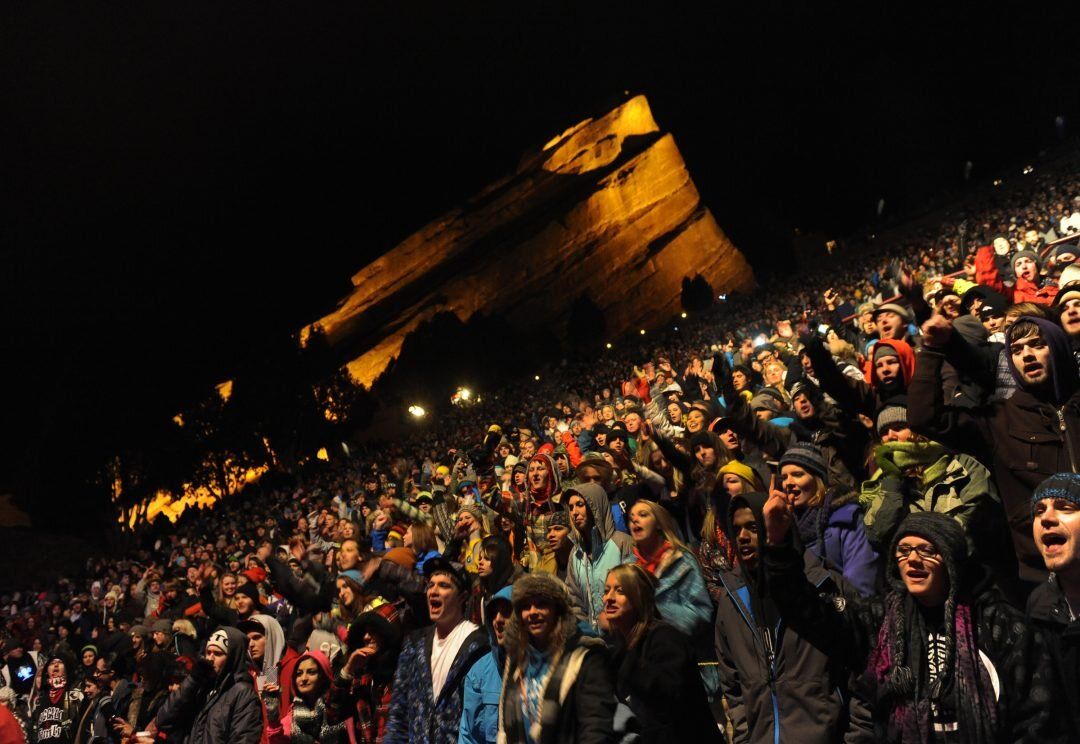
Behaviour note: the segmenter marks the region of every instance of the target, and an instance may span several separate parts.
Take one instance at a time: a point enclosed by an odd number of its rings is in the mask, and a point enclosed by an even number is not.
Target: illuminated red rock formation
[[[539,151],[525,157],[514,174],[487,187],[460,207],[433,221],[351,277],[355,290],[341,301],[338,309],[317,321],[331,345],[348,350],[353,359],[347,366],[354,379],[370,385],[399,352],[405,337],[438,312],[453,312],[464,322],[477,312],[502,316],[521,329],[541,324],[561,332],[576,298],[585,295],[604,312],[607,332],[614,336],[663,321],[679,312],[683,278],[701,274],[718,293],[749,290],[754,287],[753,271],[704,206],[671,134],[660,131],[643,96],[637,96],[597,119],[587,119],[553,139]],[[300,331],[305,340],[311,326]]]

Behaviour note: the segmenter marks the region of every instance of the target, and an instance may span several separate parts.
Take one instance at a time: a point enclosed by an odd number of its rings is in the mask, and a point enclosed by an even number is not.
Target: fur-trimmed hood
[[[562,582],[550,574],[526,574],[513,585],[511,597],[513,612],[507,624],[504,637],[504,648],[507,659],[507,671],[515,675],[521,675],[523,666],[519,661],[525,657],[529,643],[528,632],[521,620],[520,611],[525,601],[531,598],[541,598],[551,605],[558,618],[549,647],[551,657],[557,660],[569,646],[572,639],[579,634],[576,617],[571,609],[568,591]]]

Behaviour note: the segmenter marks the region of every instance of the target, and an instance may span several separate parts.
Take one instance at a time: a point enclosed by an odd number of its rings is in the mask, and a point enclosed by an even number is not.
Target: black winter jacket
[[[1043,635],[1030,626],[1020,612],[1004,601],[999,592],[989,587],[973,588],[971,604],[976,646],[992,666],[1000,683],[996,703],[996,742],[1068,742],[1063,727],[1057,680]],[[843,589],[840,597],[822,597],[804,575],[802,558],[791,545],[768,546],[764,552],[770,594],[785,621],[824,653],[853,669],[865,669],[885,618],[885,597],[861,597],[857,592]],[[874,711],[874,741],[888,742],[887,727],[889,712],[880,707]],[[863,691],[863,699],[873,699],[872,691]]]
[[[763,744],[787,740],[806,742],[871,741],[867,735],[859,736],[853,732],[868,728],[869,712],[863,704],[848,694],[848,683],[851,673],[841,660],[831,659],[782,617],[776,629],[776,649],[771,660],[751,609],[752,602],[740,568],[722,573],[724,595],[718,605],[716,625],[716,644],[722,689],[734,731],[733,742],[759,742]],[[824,568],[816,555],[808,551],[804,556],[805,583],[816,592],[836,596],[844,579]]]
[[[971,411],[946,407],[940,382],[943,354],[923,347],[916,355],[916,367],[908,392],[908,422],[914,430],[932,439],[974,456],[989,467],[995,478],[1010,527],[1014,547],[1020,563],[1020,577],[1026,581],[1042,582],[1047,574],[1032,535],[1031,496],[1036,486],[1051,475],[1061,472],[1080,472],[1080,392],[1075,393],[1060,409],[1022,388],[1007,399]]]
[[[640,726],[642,744],[676,744],[680,742],[722,742],[722,737],[710,710],[690,639],[667,622],[658,621],[650,627],[637,647],[628,650],[622,642],[616,645],[612,658],[616,681],[616,694],[634,713]]]
[[[613,725],[616,706],[614,685],[604,644],[601,640],[576,634],[569,642],[555,669],[551,673],[544,692],[540,715],[542,722],[536,744],[607,744],[617,740]],[[503,681],[503,691],[500,701],[500,740],[513,744],[523,744],[527,741],[515,668],[509,662]]]
[[[248,668],[247,637],[236,628],[226,627],[221,629],[227,634],[229,646],[224,670],[214,678],[211,670],[209,675],[201,663],[163,705],[156,718],[158,728],[186,733],[183,744],[259,744],[264,728],[263,709]]]
[[[1070,620],[1070,612],[1063,591],[1052,573],[1048,580],[1036,588],[1028,598],[1027,613],[1032,623],[1044,633],[1062,686],[1062,700],[1070,714],[1073,740],[1080,741],[1080,620]]]

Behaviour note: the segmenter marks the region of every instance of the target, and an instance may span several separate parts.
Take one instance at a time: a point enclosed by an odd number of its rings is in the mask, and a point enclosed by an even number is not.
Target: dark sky
[[[5,366],[14,373],[3,403],[13,446],[5,447],[0,489],[23,486],[43,461],[82,442],[123,441],[150,419],[168,416],[227,376],[235,360],[267,336],[293,330],[333,306],[352,272],[442,211],[513,168],[520,155],[628,90],[647,94],[660,127],[673,132],[706,203],[758,268],[780,255],[793,226],[839,233],[870,220],[879,195],[895,210],[958,183],[966,159],[983,175],[1053,144],[1053,116],[1064,113],[1078,126],[1077,71],[1067,24],[1030,6],[914,17],[907,3],[846,10],[814,4],[795,10],[725,2],[694,10],[661,10],[663,3],[506,3],[161,3],[8,3],[0,13],[0,68],[5,90],[2,229]]]

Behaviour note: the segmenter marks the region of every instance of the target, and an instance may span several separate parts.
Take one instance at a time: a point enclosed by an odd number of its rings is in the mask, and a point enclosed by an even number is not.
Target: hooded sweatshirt
[[[763,556],[765,537],[763,510],[767,497],[763,492],[733,496],[729,509],[728,525],[738,510],[749,507],[759,528],[758,560],[752,569],[739,558],[736,566],[720,573],[723,592],[717,607],[715,637],[720,685],[734,730],[734,741],[767,743],[793,741],[841,741],[850,706],[842,689],[849,672],[814,646],[812,639],[796,632],[784,620],[769,591]],[[801,569],[816,594],[834,595],[842,580],[825,568],[810,551],[804,553]],[[729,537],[736,544],[738,533],[729,526]]]
[[[574,545],[568,563],[566,583],[570,594],[572,608],[579,619],[588,623],[594,630],[598,629],[598,620],[603,607],[603,594],[608,571],[614,567],[630,561],[633,554],[633,540],[629,535],[616,531],[606,492],[599,484],[585,483],[574,487],[565,498],[574,493],[581,496],[592,519],[590,546],[587,550],[584,541],[576,531],[572,532]]]
[[[285,638],[282,628],[276,619],[267,615],[255,614],[248,619],[257,623],[264,628],[265,644],[262,665],[256,674],[256,683],[259,690],[267,683],[277,683],[278,677],[278,671],[277,666],[285,651]]]
[[[1053,403],[1059,406],[1069,399],[1080,384],[1077,366],[1068,335],[1055,322],[1032,316],[1020,316],[1006,335],[1006,352],[1014,337],[1012,330],[1022,321],[1029,321],[1038,325],[1042,337],[1049,347],[1051,360],[1052,374],[1051,384]],[[1023,379],[1013,362],[1011,354],[1007,354],[1009,369],[1019,386],[1024,386]]]
[[[298,658],[297,667],[306,660],[310,659],[316,663],[324,679],[324,692],[310,704],[298,695],[294,696],[289,711],[276,725],[271,722],[268,728],[268,736],[269,744],[288,744],[292,742],[320,742],[320,744],[344,744],[352,740],[347,729],[353,725],[352,719],[336,720],[335,711],[329,711],[326,702],[326,691],[330,689],[333,674],[329,659],[320,651],[307,651]]]

